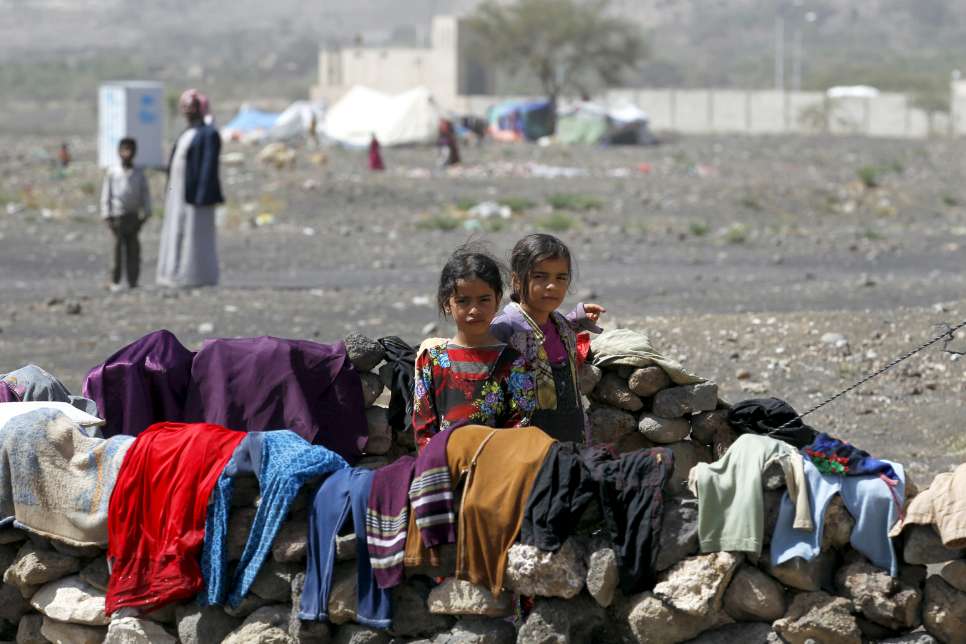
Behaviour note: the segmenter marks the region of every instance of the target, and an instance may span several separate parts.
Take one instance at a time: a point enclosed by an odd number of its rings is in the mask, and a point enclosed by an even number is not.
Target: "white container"
[[[166,166],[168,161],[163,148],[164,125],[166,120],[166,108],[164,98],[164,88],[162,83],[146,81],[116,81],[103,84],[99,87],[98,106],[99,132],[98,141],[98,164],[102,169],[118,163],[117,147],[120,140],[127,136],[137,140],[137,153],[135,164],[142,167],[160,168]]]

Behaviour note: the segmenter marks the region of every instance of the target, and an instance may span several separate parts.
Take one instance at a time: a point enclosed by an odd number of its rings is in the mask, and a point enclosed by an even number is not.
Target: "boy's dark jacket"
[[[186,158],[185,201],[193,206],[208,206],[224,203],[218,172],[221,143],[220,135],[215,127],[205,124],[195,126],[197,132],[189,147]],[[168,165],[169,173],[174,154],[173,147]]]

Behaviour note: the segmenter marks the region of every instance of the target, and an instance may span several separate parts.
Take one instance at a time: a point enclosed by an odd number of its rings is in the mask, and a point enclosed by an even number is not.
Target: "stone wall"
[[[580,373],[594,439],[625,451],[661,444],[674,450],[676,468],[666,500],[658,560],[659,581],[653,590],[629,597],[620,593],[615,553],[607,542],[592,536],[571,539],[554,555],[518,544],[510,550],[505,580],[507,590],[496,599],[485,589],[452,578],[452,550],[443,550],[439,569],[416,571],[393,592],[394,624],[387,633],[354,624],[356,581],[354,536],[339,537],[329,623],[301,622],[297,617],[306,553],[308,490],[299,497],[247,599],[235,610],[182,604],[140,616],[126,609],[108,619],[103,612],[108,570],[102,550],[69,547],[9,527],[0,529],[0,569],[5,570],[0,588],[0,638],[24,643],[69,642],[235,644],[300,642],[462,644],[617,642],[824,642],[966,642],[966,552],[946,550],[931,527],[913,527],[895,544],[902,563],[897,579],[870,564],[848,543],[854,521],[837,497],[826,515],[821,556],[807,563],[797,559],[777,567],[769,566],[766,544],[775,524],[784,483],[780,469],[765,474],[766,548],[762,557],[728,553],[699,554],[697,536],[697,503],[684,484],[693,464],[718,458],[735,439],[713,383],[674,387],[659,368],[601,370],[587,365]],[[385,420],[385,370],[379,345],[360,336],[349,336],[346,344],[362,378],[370,426],[370,450],[361,465],[377,467],[412,449],[410,436],[393,436]],[[254,477],[237,480],[229,531],[229,557],[239,558],[259,493]],[[527,596],[525,617],[519,616],[517,595]]]

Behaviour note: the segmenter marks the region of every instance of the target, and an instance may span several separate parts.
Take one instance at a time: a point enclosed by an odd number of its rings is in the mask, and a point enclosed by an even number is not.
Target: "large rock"
[[[160,625],[153,622],[135,617],[124,617],[112,620],[108,628],[104,644],[176,644],[176,638],[167,633]]]
[[[937,640],[927,632],[919,631],[914,632],[892,638],[880,639],[878,644],[936,644]]]
[[[16,644],[48,644],[49,640],[41,634],[44,618],[41,614],[30,614],[24,616],[19,622],[16,637]]]
[[[628,379],[628,387],[635,394],[642,397],[651,397],[671,385],[671,380],[664,370],[657,366],[650,366],[642,368],[636,369],[632,371]]]
[[[641,434],[636,432],[623,435],[613,446],[618,454],[622,454],[643,449],[654,447],[654,444],[649,441]]]
[[[723,595],[741,561],[741,556],[728,552],[718,552],[687,558],[661,574],[659,583],[653,589],[654,595],[664,601],[671,607],[685,614],[705,618],[717,613],[721,609]]]
[[[302,620],[299,615],[306,573],[300,572],[293,577],[291,589],[291,610],[289,618],[288,632],[290,637],[300,644],[330,644],[332,637],[331,630],[328,622],[321,622],[309,620]]]
[[[21,618],[24,615],[32,610],[30,605],[17,588],[7,584],[2,584],[0,587],[0,619],[16,624]]]
[[[910,564],[921,564],[942,563],[963,558],[966,554],[966,550],[959,550],[949,549],[944,546],[939,535],[931,525],[922,525],[914,524],[904,530],[905,542],[903,553],[903,560]]]
[[[643,403],[641,399],[629,389],[627,383],[614,373],[605,373],[593,391],[592,398],[607,405],[632,412],[642,409]]]
[[[80,563],[76,558],[64,555],[52,550],[39,550],[29,540],[21,547],[14,560],[3,574],[3,582],[17,587],[25,598],[31,596],[38,586],[64,577],[80,570]]]
[[[230,513],[227,537],[227,554],[230,562],[239,560],[244,549],[256,513],[256,509],[252,507],[242,507],[234,510]]]
[[[966,642],[966,594],[954,588],[947,583],[938,575],[932,575],[926,581],[924,590],[923,611],[923,624],[928,632],[942,642]]]
[[[369,372],[365,372],[360,374],[362,386],[364,407],[368,407],[374,404],[384,390],[384,385],[379,375]]]
[[[840,495],[836,494],[828,504],[824,520],[821,550],[826,550],[831,547],[842,548],[849,545],[851,536],[855,521],[846,508]]]
[[[589,363],[584,363],[577,369],[578,388],[581,394],[586,395],[590,394],[601,380],[603,375],[601,369]]]
[[[109,620],[105,614],[105,594],[91,586],[75,575],[49,583],[43,586],[31,597],[30,602],[35,609],[54,620],[94,626],[108,625]]]
[[[50,539],[49,543],[52,548],[61,554],[78,559],[87,559],[101,555],[105,551],[103,547],[96,545],[78,546],[65,543],[55,539]]]
[[[681,441],[689,435],[691,430],[689,421],[685,418],[668,419],[645,413],[639,417],[638,430],[650,441],[660,444],[666,444]]]
[[[470,582],[453,578],[448,578],[430,592],[427,602],[431,612],[435,614],[468,615],[495,617],[503,617],[512,613],[512,594],[504,592],[498,597],[494,597],[488,589]]]
[[[238,606],[234,607],[225,606],[224,609],[227,614],[232,617],[243,620],[249,616],[258,609],[270,605],[271,601],[262,598],[252,593],[247,593]]]
[[[26,533],[20,529],[9,526],[7,527],[0,528],[0,545],[13,544],[21,542],[28,538],[27,537]]]
[[[742,565],[734,576],[724,595],[723,606],[728,615],[738,621],[771,622],[781,618],[786,612],[786,602],[783,588],[774,579],[752,566]]]
[[[532,611],[519,631],[517,641],[521,643],[548,644],[589,644],[595,642],[614,641],[607,631],[608,620],[605,610],[584,594],[576,599],[568,601],[538,598]]]
[[[692,497],[672,497],[665,500],[662,516],[662,529],[660,535],[660,544],[655,568],[659,571],[663,571],[689,556],[698,553],[700,546],[697,529],[698,519],[698,507],[697,500]]]
[[[382,346],[377,342],[365,336],[358,333],[349,333],[344,339],[348,355],[350,361],[358,372],[367,372],[373,370],[385,357],[385,352]]]
[[[770,542],[776,528],[781,507],[782,498],[785,494],[785,490],[771,490],[765,489],[763,495],[764,523],[763,546],[767,546]]]
[[[619,581],[619,572],[616,559],[616,555],[613,549],[609,547],[602,547],[591,553],[587,569],[586,584],[589,593],[600,606],[607,607],[612,603]]]
[[[289,622],[290,611],[288,606],[279,605],[261,607],[255,611],[237,628],[233,631],[223,640],[221,644],[295,644],[293,640],[287,631]]]
[[[716,624],[716,620],[707,617],[703,618],[690,615],[674,609],[663,602],[650,591],[629,599],[627,623],[635,640],[640,644],[675,644],[689,640]]]
[[[289,563],[304,561],[307,555],[307,546],[308,524],[307,519],[293,519],[283,523],[273,543],[272,550],[272,556],[276,561]]]
[[[514,644],[517,640],[517,633],[512,623],[502,619],[469,617],[458,620],[451,630],[445,633],[441,633],[432,640],[432,644]]]
[[[952,587],[960,591],[966,592],[966,560],[957,560],[946,564],[940,571],[942,578]]]
[[[547,552],[530,545],[515,544],[509,549],[504,581],[506,589],[527,596],[559,597],[568,599],[576,596],[583,589],[587,571],[582,554],[575,546],[573,539],[568,539],[557,552]]]
[[[677,418],[697,412],[715,410],[717,403],[717,385],[711,382],[674,387],[660,391],[654,396],[652,411],[655,415],[666,418]]]
[[[616,442],[623,436],[636,430],[637,421],[633,415],[625,411],[602,405],[594,405],[589,410],[588,417],[592,442],[597,443],[611,444]]]
[[[40,627],[41,640],[28,640],[31,641],[50,642],[54,644],[100,644],[106,641],[107,628],[101,627],[87,626],[61,622],[44,617]],[[19,631],[18,633],[18,644],[20,644]]]
[[[376,630],[368,627],[356,624],[347,624],[339,628],[334,639],[334,644],[390,644],[390,637],[383,631]]]
[[[178,637],[182,644],[206,644],[212,642],[220,642],[242,623],[242,619],[229,616],[218,606],[201,607],[196,604],[181,604],[176,607],[176,620]]]
[[[232,494],[230,504],[232,508],[250,508],[255,505],[260,494],[260,486],[257,477],[253,474],[244,474],[234,477]]]
[[[105,555],[96,558],[86,565],[79,573],[82,580],[101,591],[106,592],[110,576]]]
[[[711,446],[719,433],[727,435],[728,432],[734,433],[727,421],[727,410],[722,409],[718,410],[697,413],[691,417],[691,439],[707,446]]]
[[[451,625],[452,619],[445,615],[433,614],[427,606],[427,600],[431,589],[429,583],[421,579],[412,579],[392,589],[392,598],[393,619],[390,633],[397,637],[409,637],[426,636],[446,629]]]
[[[666,487],[667,491],[673,495],[689,495],[687,484],[690,471],[696,464],[702,460],[699,445],[690,441],[682,441],[664,446],[672,450],[674,461],[673,471]]]
[[[840,568],[836,575],[836,586],[840,594],[852,600],[854,608],[862,613],[868,620],[894,631],[908,630],[920,624],[920,606],[922,598],[918,590],[903,584],[883,570],[863,562],[855,562]]]
[[[742,623],[730,624],[703,633],[686,644],[781,644],[781,640],[774,632],[770,623],[754,622],[746,622]]]
[[[357,547],[357,540],[354,533],[337,536],[336,541],[336,561],[347,561],[356,559]]]
[[[763,557],[759,565],[763,567],[765,571],[786,586],[805,591],[816,591],[822,588],[832,588],[836,564],[835,556],[829,552],[824,552],[809,561],[796,557],[777,566],[770,565],[770,557]]]
[[[304,566],[292,563],[282,563],[268,558],[260,569],[251,586],[251,592],[265,599],[277,602],[286,602],[290,600],[291,594],[291,587],[293,578],[299,571],[304,570]]]
[[[809,641],[822,643],[861,644],[861,634],[855,618],[851,613],[851,602],[847,599],[831,596],[824,592],[809,592],[795,596],[784,618],[777,621],[773,625],[776,632],[790,644],[805,644]]]
[[[387,408],[382,406],[376,406],[368,407],[365,411],[368,427],[367,441],[365,450],[366,454],[375,455],[382,455],[387,453],[392,447],[392,431],[388,423]]]
[[[332,576],[332,586],[329,598],[328,613],[329,621],[335,624],[342,624],[356,620],[356,615],[358,600],[357,580],[358,576],[356,562],[343,562],[336,565]]]

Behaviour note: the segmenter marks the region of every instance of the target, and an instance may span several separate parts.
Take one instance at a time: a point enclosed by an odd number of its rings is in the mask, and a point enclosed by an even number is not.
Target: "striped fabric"
[[[453,430],[446,430],[434,436],[416,458],[405,456],[391,464],[374,471],[366,518],[366,531],[371,564],[378,587],[385,589],[398,585],[404,580],[403,568],[409,513],[411,506],[424,543],[429,547],[455,542],[455,520],[450,477],[446,454],[446,445]]]

